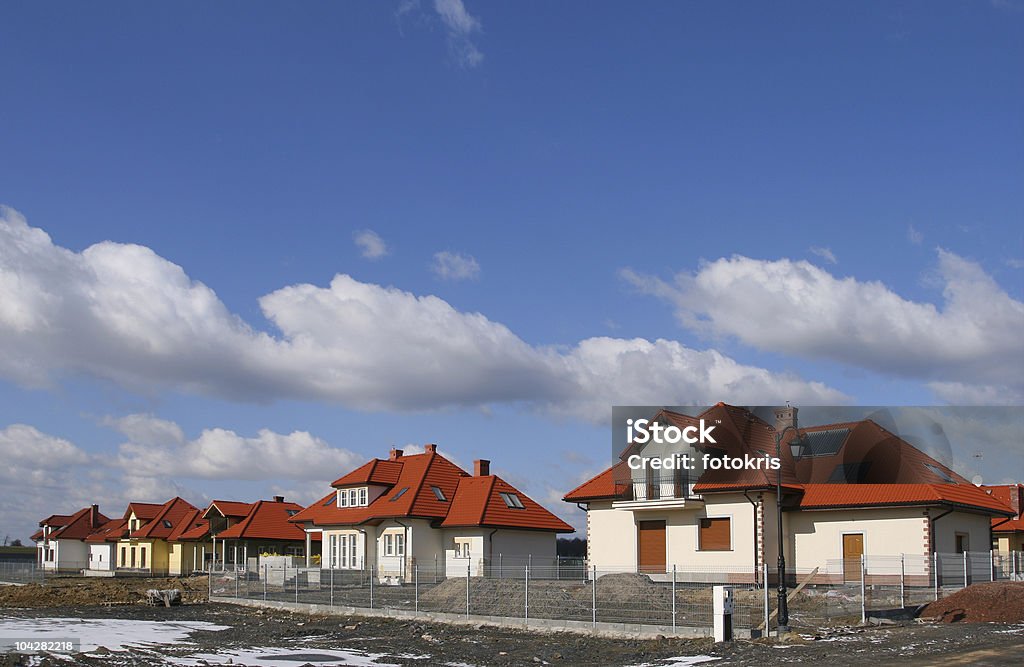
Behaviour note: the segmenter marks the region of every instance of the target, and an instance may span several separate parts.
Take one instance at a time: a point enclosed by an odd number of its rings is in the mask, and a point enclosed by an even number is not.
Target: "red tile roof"
[[[1008,515],[1013,512],[1004,504],[982,489],[973,485],[948,484],[804,484],[804,493],[799,504],[800,509],[827,509],[845,507],[893,506],[904,505],[942,505],[968,509],[980,509],[990,513]]]
[[[252,539],[290,541],[304,541],[306,534],[302,528],[288,519],[302,510],[302,506],[292,502],[282,502],[261,500],[253,504],[247,516],[239,522],[217,534],[217,539]],[[320,534],[313,534],[314,539],[320,539]]]
[[[163,508],[163,504],[149,503],[131,502],[128,506],[122,518],[128,519],[133,513],[139,520],[144,521],[152,520]]]
[[[629,485],[627,481],[629,476],[629,468],[625,462],[619,462],[614,466],[604,471],[595,477],[578,486],[564,496],[563,500],[570,502],[579,502],[603,499],[614,499],[626,496],[629,490]]]
[[[221,516],[240,519],[248,515],[251,509],[253,504],[244,502],[235,501],[213,500],[202,515],[205,518],[209,518],[210,511],[215,509]]]
[[[91,534],[110,520],[97,510],[94,515],[92,506],[81,509],[72,515],[54,515],[40,522],[40,526],[50,526],[52,529],[47,539],[71,539],[84,540]],[[42,531],[38,531],[32,538],[34,539],[42,539]]]
[[[1015,511],[1015,517],[1009,519],[997,518],[992,518],[992,530],[997,533],[1012,532],[1024,532],[1024,484],[1015,484],[1011,485],[1000,485],[984,487],[991,492],[992,496],[1005,504]]]
[[[160,511],[149,521],[128,536],[133,539],[160,539],[167,540],[174,533],[180,522],[185,521],[197,508],[179,497],[175,497],[162,505]]]
[[[188,512],[175,526],[171,534],[168,536],[167,541],[172,542],[195,541],[202,541],[207,538],[209,531],[209,521],[202,516],[203,510],[195,509]]]
[[[87,537],[85,541],[91,543],[116,542],[127,534],[127,519],[121,518],[109,520],[98,529]]]
[[[390,488],[364,507],[337,507],[335,490],[292,517],[290,521],[297,523],[307,522],[317,526],[346,525],[377,523],[390,518],[413,517],[445,521],[453,511],[453,520],[462,525],[478,525],[569,532],[573,529],[523,494],[516,491],[504,481],[492,476],[475,478],[436,452],[432,445],[424,453],[399,457],[395,460],[373,460],[335,481],[331,486],[342,487],[358,484],[379,484]],[[507,488],[518,494],[527,510],[516,510],[511,516],[491,504],[496,501],[503,503],[499,492]],[[437,487],[446,500],[439,500],[431,487]],[[466,479],[479,480],[462,485]],[[488,494],[482,491],[483,486],[489,488]]]

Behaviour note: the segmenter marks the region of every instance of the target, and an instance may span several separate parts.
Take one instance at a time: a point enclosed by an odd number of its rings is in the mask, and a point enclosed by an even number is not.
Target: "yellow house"
[[[182,560],[180,554],[172,564],[170,537],[195,514],[198,509],[178,496],[161,505],[142,503],[130,503],[124,516],[128,522],[128,535],[119,541],[117,548],[117,570],[123,573],[168,574],[182,574]]]
[[[206,569],[208,561],[212,561],[212,542],[210,538],[210,524],[202,515],[202,510],[195,509],[191,511],[176,526],[173,533],[168,537],[169,549],[169,575],[186,575]]]

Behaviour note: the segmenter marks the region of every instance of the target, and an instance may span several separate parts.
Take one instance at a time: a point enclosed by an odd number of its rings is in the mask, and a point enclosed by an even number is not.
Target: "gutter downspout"
[[[367,555],[368,551],[368,545],[367,532],[361,528],[355,529],[362,534],[363,538],[364,553],[363,558],[363,570],[366,566]],[[371,577],[372,575],[372,568],[371,570]],[[376,549],[375,554],[376,556]]]
[[[758,504],[748,496],[748,489],[744,489],[743,492],[744,497],[752,504],[753,508],[753,559],[754,581],[756,582],[760,574],[758,566],[758,545],[757,541],[758,535],[758,531],[757,512]]]
[[[493,536],[498,530],[498,528],[494,528],[487,536],[488,540],[488,561],[493,564]],[[557,535],[556,537],[556,545],[557,543]]]

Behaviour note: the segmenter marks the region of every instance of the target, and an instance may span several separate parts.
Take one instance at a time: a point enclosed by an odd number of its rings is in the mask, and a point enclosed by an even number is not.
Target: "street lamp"
[[[786,581],[786,567],[784,553],[782,510],[782,481],[781,458],[781,444],[787,432],[793,430],[798,437],[789,443],[793,460],[800,458],[803,452],[804,440],[798,431],[796,412],[794,408],[793,422],[775,435],[776,457],[780,464],[777,474],[777,486],[776,490],[777,510],[778,569],[778,581],[777,600],[778,617],[777,632],[781,637],[781,634],[789,631],[788,623],[789,622]]]

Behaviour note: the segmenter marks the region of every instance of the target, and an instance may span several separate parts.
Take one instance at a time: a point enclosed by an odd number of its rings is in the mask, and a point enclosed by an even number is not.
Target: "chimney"
[[[403,450],[395,448],[392,448],[390,451],[389,460],[395,461],[402,457],[403,453]]]
[[[99,507],[97,504],[93,504],[90,509],[90,527],[95,528],[99,526]]]
[[[273,497],[273,501],[276,503],[283,503],[284,501],[284,496],[278,495]]]
[[[474,477],[481,477],[490,475],[489,465],[490,467],[490,461],[485,459],[479,459],[474,461]]]
[[[432,454],[436,453],[436,448],[437,448],[436,444],[429,443],[424,446],[425,453]]]
[[[787,403],[787,406],[775,408],[774,412],[775,418],[775,427],[776,433],[780,433],[789,426],[797,427],[797,418],[798,408],[790,406]]]

